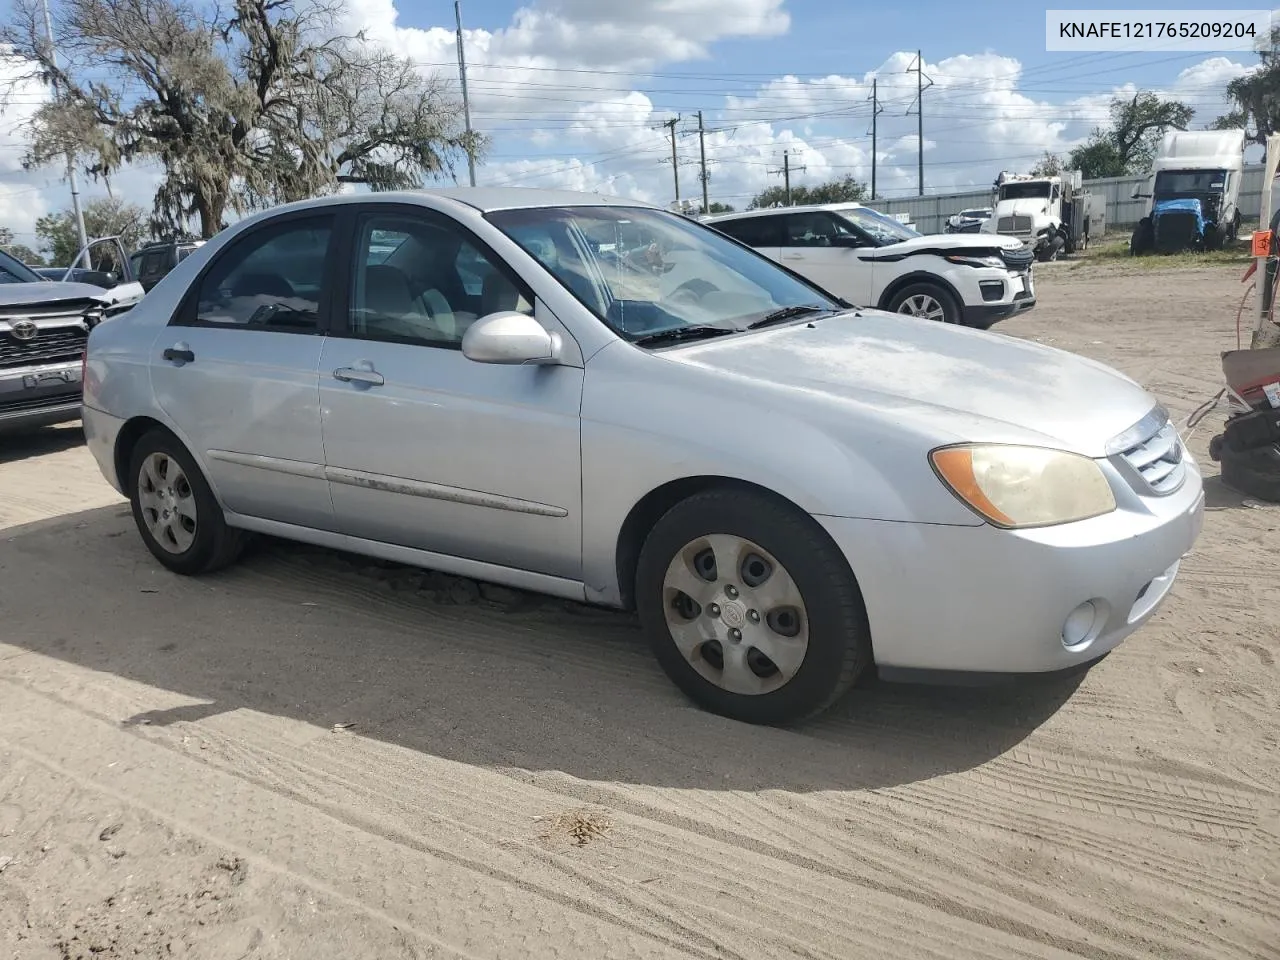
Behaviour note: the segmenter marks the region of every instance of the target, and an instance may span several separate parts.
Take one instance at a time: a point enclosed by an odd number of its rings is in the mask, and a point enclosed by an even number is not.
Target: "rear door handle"
[[[178,343],[173,346],[164,350],[162,355],[165,360],[176,363],[180,365],[193,362],[195,359],[195,355],[185,343]]]
[[[381,386],[385,383],[384,377],[373,369],[364,369],[353,367],[341,367],[333,370],[333,376],[343,382],[350,382]]]
[[[801,254],[790,254],[784,253],[782,255],[782,259],[789,260],[803,260],[804,256]]]

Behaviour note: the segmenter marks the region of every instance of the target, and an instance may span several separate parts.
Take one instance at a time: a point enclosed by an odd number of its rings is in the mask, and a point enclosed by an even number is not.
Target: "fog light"
[[[1086,601],[1074,609],[1067,618],[1062,631],[1063,645],[1069,650],[1074,650],[1087,646],[1094,638],[1100,619],[1098,606],[1092,601]]]

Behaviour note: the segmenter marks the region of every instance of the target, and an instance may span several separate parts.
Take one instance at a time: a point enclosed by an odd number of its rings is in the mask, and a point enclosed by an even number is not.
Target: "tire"
[[[1215,226],[1206,228],[1203,239],[1203,249],[1207,251],[1218,251],[1223,249],[1224,245],[1224,233]]]
[[[1154,231],[1150,219],[1143,218],[1135,227],[1131,237],[1129,255],[1138,256],[1149,254],[1154,246]]]
[[[222,509],[201,471],[182,443],[166,430],[151,430],[139,440],[131,454],[128,478],[131,507],[137,528],[148,549],[163,566],[176,573],[191,576],[214,572],[233,563],[241,552],[246,537],[243,533],[226,525]]]
[[[1054,235],[1047,244],[1043,253],[1039,258],[1041,262],[1049,262],[1056,261],[1065,246],[1065,239],[1060,235]]]
[[[862,595],[842,553],[813,519],[768,497],[748,491],[719,489],[697,494],[671,508],[653,527],[641,549],[636,572],[636,600],[639,616],[657,660],[669,677],[694,703],[714,713],[752,724],[790,724],[821,713],[844,695],[873,662],[870,637]],[[712,581],[703,575],[706,555],[734,557],[740,566],[726,577],[718,561],[712,561]],[[675,585],[687,586],[697,597],[682,591]]]
[[[894,293],[888,302],[888,311],[902,313],[950,324],[962,324],[962,311],[949,291],[939,285],[925,282],[911,284]],[[918,306],[920,310],[912,308],[912,304]],[[930,302],[936,306],[930,307]]]

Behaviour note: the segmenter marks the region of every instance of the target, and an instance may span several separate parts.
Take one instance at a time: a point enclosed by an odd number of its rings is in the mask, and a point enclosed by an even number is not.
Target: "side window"
[[[729,220],[712,226],[742,243],[755,248],[781,246],[781,240],[778,230],[780,218],[774,215]]]
[[[309,332],[317,329],[326,258],[332,232],[332,216],[321,216],[261,227],[235,243],[217,259],[201,281],[198,292],[195,320],[201,324],[276,328]]]
[[[480,317],[499,311],[516,311],[532,316],[534,297],[509,271],[495,263],[458,229],[435,219],[404,214],[378,214],[365,217],[358,234],[353,267],[348,333],[359,338],[457,349],[468,327]]]
[[[831,246],[837,236],[852,236],[854,232],[838,223],[837,219],[824,211],[790,214],[786,218],[784,247],[800,247]]]

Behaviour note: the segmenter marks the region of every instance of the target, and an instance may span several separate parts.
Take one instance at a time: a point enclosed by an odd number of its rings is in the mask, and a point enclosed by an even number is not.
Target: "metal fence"
[[[919,232],[927,234],[944,232],[945,222],[948,217],[964,209],[990,207],[995,203],[992,189],[972,191],[870,201],[868,205],[887,214],[907,214]],[[1084,189],[1106,197],[1106,223],[1109,231],[1129,231],[1142,216],[1144,201],[1131,199],[1134,189],[1147,183],[1145,175],[1084,181]],[[1249,165],[1244,168],[1239,203],[1242,219],[1245,224],[1256,222],[1260,213],[1263,165]]]

